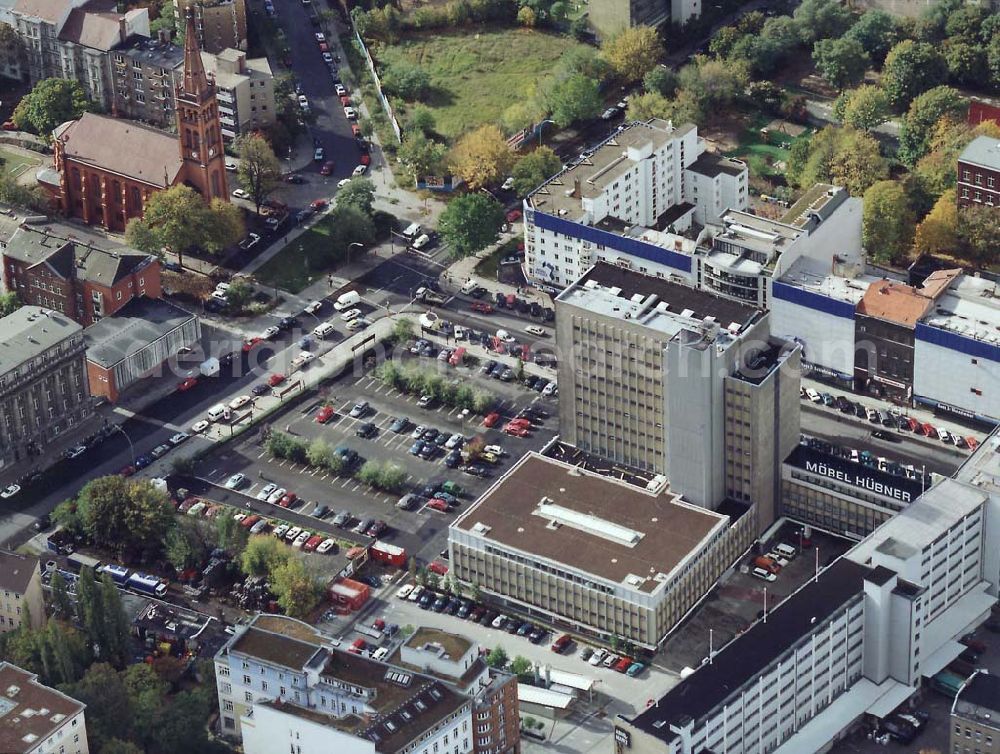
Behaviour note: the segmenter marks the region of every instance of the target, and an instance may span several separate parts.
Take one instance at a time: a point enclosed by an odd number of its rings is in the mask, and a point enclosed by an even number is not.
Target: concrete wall
[[[1000,362],[980,357],[974,357],[918,338],[915,343],[913,391],[914,395],[921,396],[963,408],[978,414],[1000,418]]]
[[[803,361],[833,369],[846,375],[852,375],[854,370],[854,352],[855,324],[854,319],[834,315],[782,299],[772,298],[770,316],[772,333],[776,337],[799,342],[803,348],[802,357]]]

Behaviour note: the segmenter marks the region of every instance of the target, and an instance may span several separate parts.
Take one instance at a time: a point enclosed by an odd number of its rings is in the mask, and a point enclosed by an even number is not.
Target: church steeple
[[[186,10],[186,26],[184,48],[184,65],[183,94],[188,100],[201,101],[214,93],[214,86],[207,76],[197,40],[194,13],[194,8],[190,5]]]

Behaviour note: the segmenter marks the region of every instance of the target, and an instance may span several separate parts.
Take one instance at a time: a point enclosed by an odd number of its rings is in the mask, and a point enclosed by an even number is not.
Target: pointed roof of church
[[[183,94],[189,98],[199,100],[203,99],[212,93],[213,87],[206,73],[198,44],[193,9],[189,7],[186,12],[186,27],[184,43],[184,67]]]

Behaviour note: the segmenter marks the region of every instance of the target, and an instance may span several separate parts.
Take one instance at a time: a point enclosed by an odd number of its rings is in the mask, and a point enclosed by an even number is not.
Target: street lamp
[[[350,256],[350,252],[351,248],[355,246],[359,247],[363,249],[365,245],[359,242],[353,242],[348,244],[347,251],[347,263],[350,264],[351,260]]]
[[[555,124],[555,121],[549,119],[545,119],[539,123],[537,127],[538,133],[539,142],[538,143],[540,147],[542,144],[542,139],[543,129],[544,125],[549,124]]]
[[[132,466],[135,467],[136,463],[136,458],[134,450],[134,446],[129,436],[119,424],[111,423],[105,423],[113,430],[121,433],[127,441],[129,446],[132,462]]]

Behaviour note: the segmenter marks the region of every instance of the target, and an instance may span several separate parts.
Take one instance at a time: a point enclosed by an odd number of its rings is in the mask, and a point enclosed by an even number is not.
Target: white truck
[[[344,293],[340,295],[334,304],[335,311],[344,311],[360,303],[361,299],[360,295],[355,289]]]
[[[200,374],[204,377],[216,377],[220,372],[220,363],[219,359],[215,357],[211,357],[200,364],[199,369]]]
[[[414,299],[430,304],[440,305],[445,303],[446,298],[426,287],[418,287],[414,295]]]

